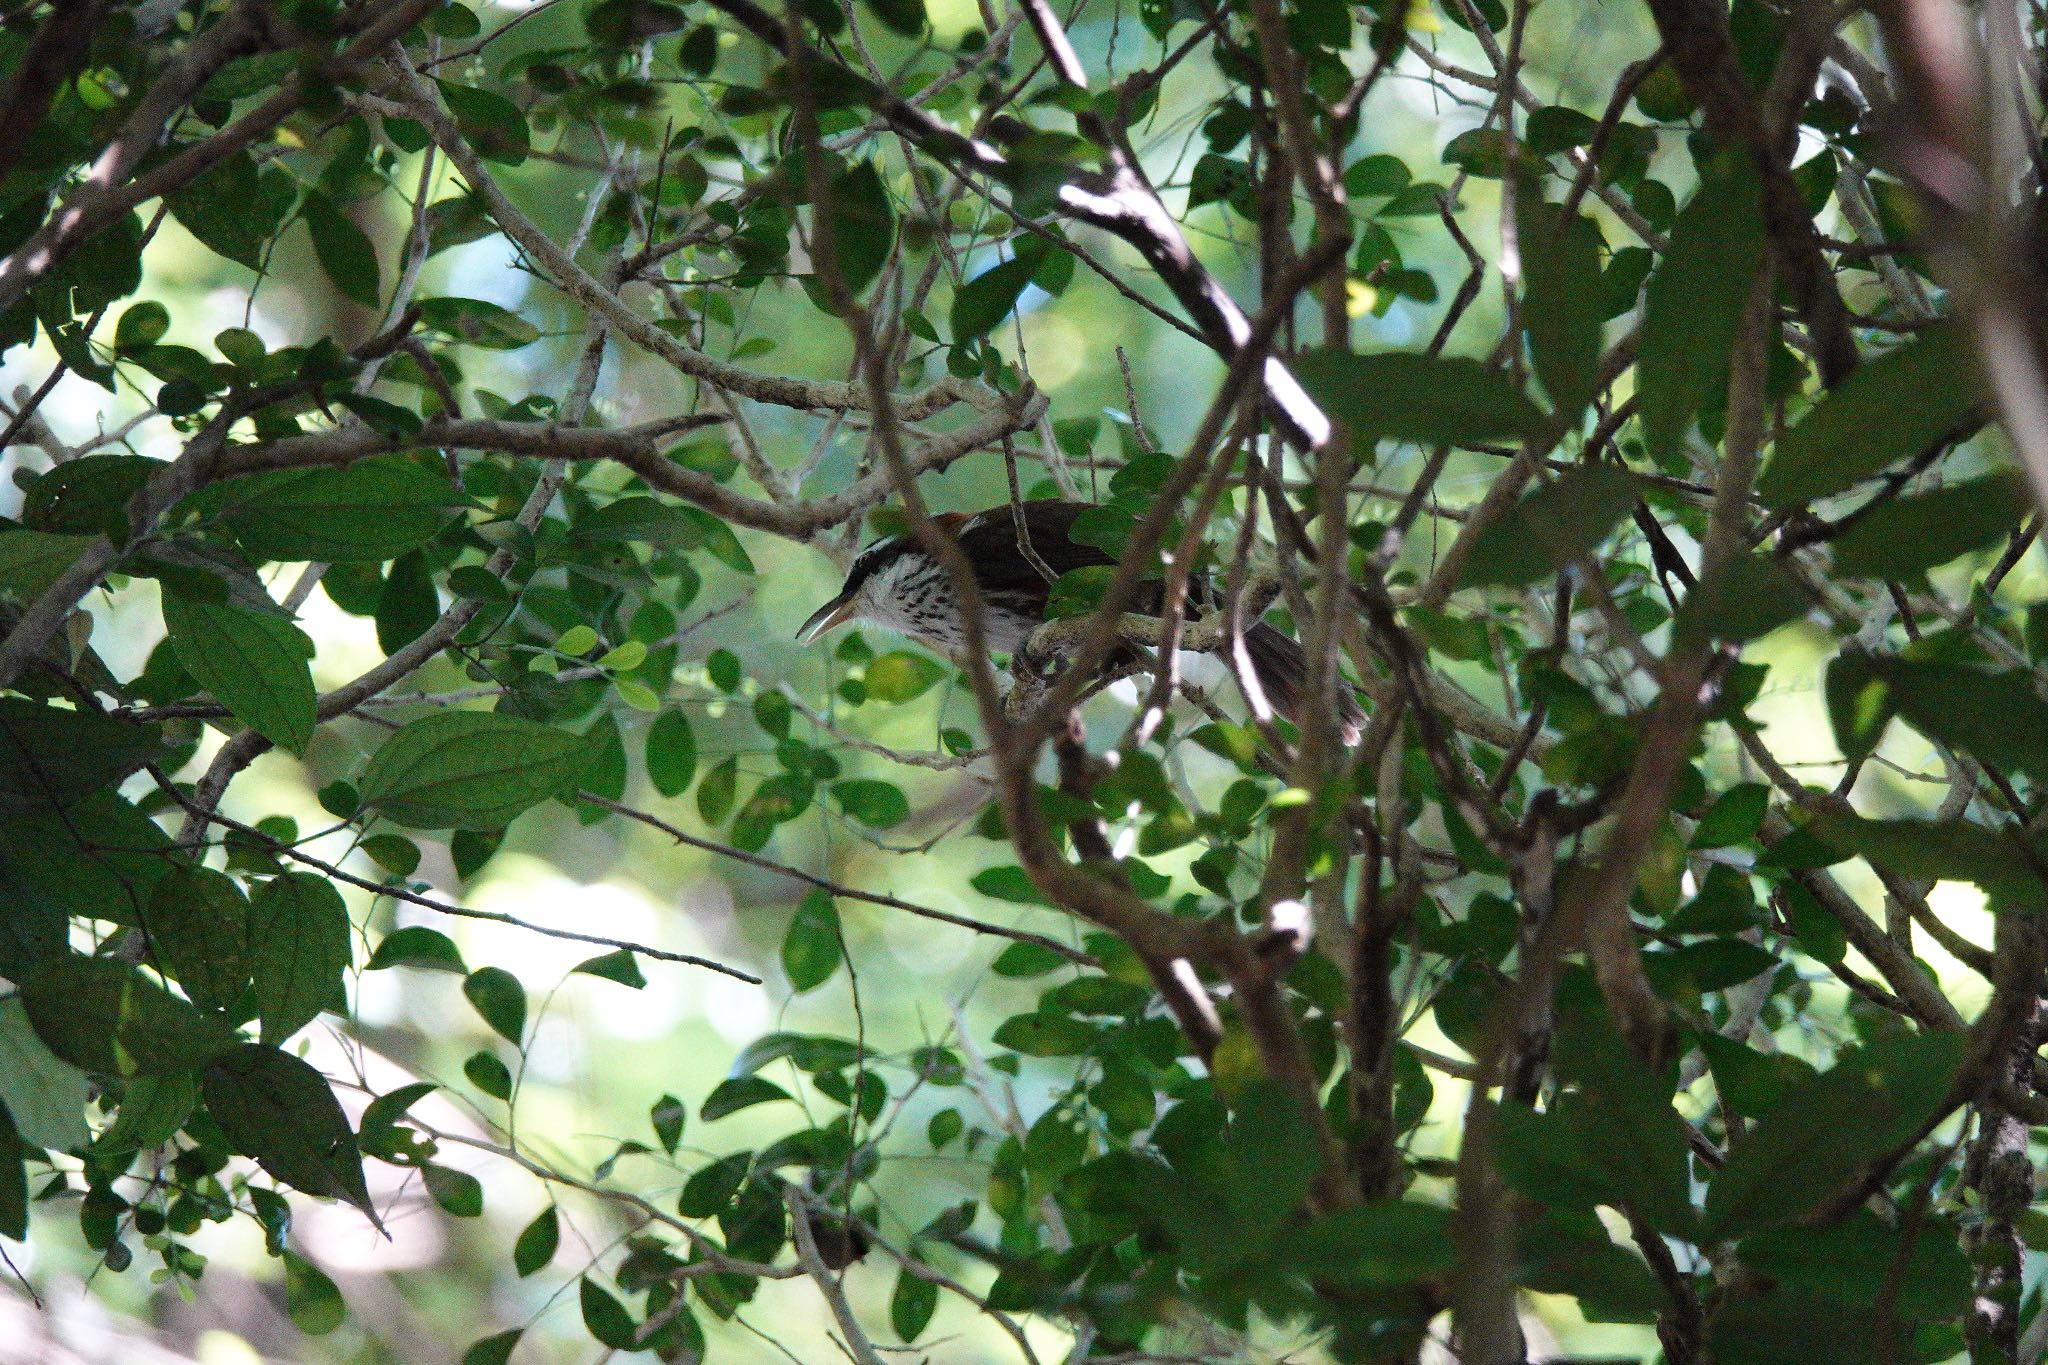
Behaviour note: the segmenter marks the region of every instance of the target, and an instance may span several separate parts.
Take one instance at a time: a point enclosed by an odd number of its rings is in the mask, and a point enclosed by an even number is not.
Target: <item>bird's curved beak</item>
[[[799,642],[808,643],[823,634],[853,619],[856,614],[856,600],[851,594],[844,594],[827,602],[806,621],[795,635]]]

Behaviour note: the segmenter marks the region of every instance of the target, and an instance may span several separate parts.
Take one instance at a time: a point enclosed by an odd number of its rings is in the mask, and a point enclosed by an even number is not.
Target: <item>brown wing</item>
[[[1045,593],[1048,585],[1020,551],[1011,506],[1003,504],[970,516],[957,531],[958,542],[969,558],[985,592]],[[1081,501],[1027,501],[1023,506],[1031,548],[1056,576],[1084,567],[1112,565],[1116,560],[1096,546],[1075,543],[1071,538],[1073,522],[1092,506]]]

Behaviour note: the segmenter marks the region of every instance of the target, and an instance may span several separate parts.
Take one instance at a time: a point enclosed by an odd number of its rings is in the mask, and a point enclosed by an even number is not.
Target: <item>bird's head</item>
[[[909,547],[904,537],[892,536],[871,543],[856,557],[838,594],[826,602],[806,620],[797,633],[797,640],[807,643],[832,630],[856,620],[871,619],[884,614],[882,595],[888,591],[902,557]]]
[[[864,621],[919,639],[948,634],[935,626],[935,615],[948,609],[954,598],[941,566],[909,535],[891,535],[872,542],[854,559],[839,593],[816,610],[797,632],[797,640],[807,643],[836,628],[854,621]],[[964,517],[943,512],[932,520],[950,533]]]

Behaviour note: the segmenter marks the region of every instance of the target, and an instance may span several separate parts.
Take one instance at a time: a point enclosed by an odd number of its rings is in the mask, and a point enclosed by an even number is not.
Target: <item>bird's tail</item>
[[[1243,639],[1252,672],[1275,710],[1300,726],[1304,719],[1304,707],[1308,697],[1308,659],[1303,649],[1295,640],[1268,624],[1259,621],[1245,631]],[[1348,745],[1358,741],[1366,715],[1347,687],[1339,686],[1339,723],[1343,741]]]

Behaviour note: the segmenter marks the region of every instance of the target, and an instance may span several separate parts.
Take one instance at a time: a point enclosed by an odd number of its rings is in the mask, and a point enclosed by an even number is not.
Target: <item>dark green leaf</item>
[[[1837,570],[1851,576],[1894,579],[1911,577],[1985,546],[2017,526],[2034,504],[2025,478],[2014,471],[1948,486],[1928,493],[1889,501],[1857,519],[1834,543]]]
[[[1479,533],[1460,581],[1466,586],[1523,585],[1544,580],[1600,545],[1637,499],[1635,480],[1622,469],[1605,465],[1586,465],[1567,472],[1514,505]]]
[[[0,1112],[10,1115],[21,1138],[33,1146],[62,1151],[83,1148],[92,1137],[85,1121],[85,1108],[94,1088],[84,1072],[54,1055],[37,1036],[18,995],[0,1001]]]
[[[386,740],[372,757],[358,785],[364,805],[401,824],[416,828],[498,829],[533,804],[572,789],[595,754],[582,737],[512,715],[450,710],[412,721]]]
[[[1882,1040],[1840,1058],[1834,1067],[1789,1092],[1760,1118],[1746,1140],[1734,1146],[1725,1165],[1712,1178],[1706,1205],[1708,1231],[1718,1238],[1734,1237],[1789,1223],[1838,1194],[1865,1164],[1915,1137],[1940,1110],[1968,1049],[1968,1036],[1959,1030]]]
[[[158,882],[151,893],[146,924],[154,944],[188,996],[204,1009],[225,1011],[234,1005],[250,981],[252,961],[248,904],[235,880],[218,872],[197,866],[177,868]]]
[[[955,294],[950,313],[950,327],[955,345],[983,336],[1003,321],[1015,307],[1035,268],[1034,262],[1018,257],[999,264],[963,284]]]
[[[350,947],[348,908],[332,884],[302,871],[265,881],[250,898],[250,971],[256,982],[256,1012],[262,1019],[262,1040],[268,1044],[283,1043],[320,1012],[342,999],[342,972],[347,972]]]
[[[831,896],[822,890],[814,890],[804,898],[792,919],[782,944],[781,961],[793,988],[800,993],[813,989],[830,979],[844,959],[838,915]]]
[[[284,561],[367,562],[393,559],[434,537],[463,502],[462,495],[443,478],[400,456],[371,458],[340,469],[293,470],[232,480],[209,494],[245,549],[257,558]]]
[[[899,1339],[908,1345],[924,1332],[936,1310],[939,1287],[930,1280],[915,1276],[907,1266],[899,1270],[890,1305],[890,1318],[892,1327]]]
[[[523,1329],[512,1329],[475,1341],[461,1356],[461,1365],[508,1365],[512,1354],[523,1335]]]
[[[1301,382],[1332,417],[1344,423],[1363,452],[1380,440],[1452,444],[1518,437],[1536,431],[1543,423],[1542,414],[1504,373],[1467,358],[1392,352],[1367,354],[1313,350],[1297,358],[1294,367]]]
[[[534,324],[501,306],[484,300],[452,297],[422,299],[418,304],[423,326],[457,340],[488,349],[501,350],[518,349],[536,340],[540,333]]]
[[[269,740],[296,754],[304,755],[316,724],[316,695],[310,671],[313,644],[288,618],[226,603],[196,602],[173,593],[163,598],[163,612],[172,648],[190,676],[245,723]]]
[[[255,163],[247,154],[234,154],[166,198],[172,215],[191,235],[213,251],[251,269],[262,269],[264,246],[284,221],[289,205],[288,180],[281,182],[259,172]]]
[[[316,190],[307,194],[303,210],[318,261],[331,282],[346,297],[366,308],[377,308],[381,291],[381,275],[375,249],[367,234],[330,199]]]
[[[1451,1210],[1418,1202],[1386,1202],[1319,1216],[1286,1236],[1276,1248],[1280,1261],[1300,1273],[1348,1284],[1411,1284],[1447,1273],[1455,1262]]]
[[[298,1329],[310,1336],[324,1335],[337,1329],[346,1318],[346,1306],[338,1287],[318,1266],[287,1250],[282,1257],[285,1274],[285,1303],[287,1315]]]
[[[458,1217],[479,1217],[483,1211],[483,1192],[481,1183],[472,1174],[429,1163],[421,1169],[423,1181],[431,1197],[445,1212]]]
[[[1674,457],[1702,402],[1724,385],[1739,320],[1765,252],[1761,203],[1753,165],[1747,153],[1726,153],[1705,164],[1699,189],[1681,212],[1673,229],[1670,252],[1650,282],[1638,364],[1638,390],[1642,428],[1653,457]]]
[[[201,1089],[208,1108],[234,1150],[251,1157],[271,1176],[305,1193],[346,1200],[377,1221],[365,1184],[355,1137],[340,1106],[322,1076],[306,1063],[272,1047],[249,1043],[213,1060],[202,1076]]]
[[[585,1275],[579,1282],[579,1298],[582,1318],[586,1328],[599,1344],[617,1350],[636,1350],[636,1324],[623,1304]]]
[[[863,779],[850,779],[832,784],[831,791],[834,799],[849,816],[872,827],[887,829],[899,824],[909,816],[909,805],[901,789],[892,783]]]
[[[527,1004],[524,990],[517,978],[500,968],[485,966],[471,973],[464,982],[463,992],[490,1027],[517,1047],[520,1043],[527,1015]]]
[[[1760,824],[1769,800],[1769,789],[1760,783],[1743,783],[1732,787],[1721,795],[1700,819],[1688,846],[1696,850],[1716,849],[1739,844],[1753,837]]]
[[[862,161],[834,175],[830,185],[830,230],[838,270],[847,289],[856,297],[876,277],[892,252],[895,231],[894,212],[886,190],[872,162]],[[921,25],[921,0],[896,0],[897,3],[915,3]]]
[[[447,936],[426,926],[414,925],[394,930],[381,940],[366,966],[367,971],[397,966],[406,966],[467,974],[467,970],[459,951]]]
[[[523,164],[530,150],[530,135],[525,117],[519,107],[500,94],[475,86],[437,80],[437,85],[463,136],[483,158],[513,166]]]
[[[673,798],[682,795],[694,780],[698,758],[694,733],[687,715],[679,710],[671,709],[663,712],[650,727],[646,741],[645,760],[649,779],[663,796]]]
[[[650,1109],[650,1122],[665,1152],[673,1155],[680,1141],[686,1125],[687,1111],[683,1103],[671,1095],[665,1095]]]
[[[729,1078],[719,1083],[705,1099],[699,1115],[705,1122],[714,1121],[754,1105],[792,1098],[783,1088],[757,1075]]]
[[[21,987],[21,996],[37,1035],[56,1056],[85,1070],[108,1075],[161,1075],[195,1069],[239,1041],[227,1024],[151,983],[136,968],[112,959],[69,956],[45,963]]]
[[[1758,481],[1758,494],[1773,508],[1792,506],[1841,491],[1899,461],[1915,457],[1966,426],[1980,407],[1976,375],[1963,331],[1950,323],[1931,328],[1859,369],[1821,401],[1784,435]],[[1912,395],[1912,402],[1900,402],[1901,395]]]
[[[62,574],[95,539],[91,536],[62,534],[24,529],[0,531],[0,595],[24,604],[30,602]]]
[[[707,825],[716,826],[722,823],[731,812],[735,798],[737,781],[737,759],[729,756],[711,769],[699,785],[696,799],[699,816]]]
[[[505,1062],[490,1051],[480,1050],[465,1060],[463,1069],[466,1079],[486,1096],[502,1101],[509,1101],[513,1092],[514,1082],[510,1069]]]
[[[1598,231],[1588,219],[1575,214],[1566,219],[1559,208],[1529,196],[1519,200],[1519,241],[1524,277],[1523,320],[1536,373],[1550,399],[1555,417],[1571,426],[1591,401],[1597,385],[1603,322]]]
[[[610,980],[637,990],[644,988],[647,983],[632,952],[622,948],[583,961],[572,971]]]
[[[559,1216],[555,1205],[549,1204],[521,1231],[514,1245],[513,1262],[517,1274],[523,1278],[531,1275],[543,1268],[553,1259],[559,1244]]]

